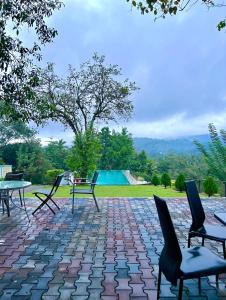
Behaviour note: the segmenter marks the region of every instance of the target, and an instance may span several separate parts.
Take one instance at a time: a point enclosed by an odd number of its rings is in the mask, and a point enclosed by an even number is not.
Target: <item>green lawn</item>
[[[171,188],[165,188],[161,186],[143,185],[132,185],[130,186],[97,186],[95,192],[97,193],[95,193],[97,197],[152,197],[154,193],[155,194],[161,197],[185,197],[185,193],[182,193],[178,192]],[[58,192],[57,190],[56,197],[62,198],[69,197],[69,192],[71,188],[72,187],[66,186],[62,186],[64,187],[59,187]],[[31,192],[27,193],[26,192],[26,197],[34,197]],[[46,186],[43,188],[50,188],[50,186]],[[81,195],[79,195],[79,197],[84,197]]]

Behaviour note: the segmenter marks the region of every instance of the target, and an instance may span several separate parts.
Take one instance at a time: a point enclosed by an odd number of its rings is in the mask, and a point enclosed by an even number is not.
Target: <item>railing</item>
[[[222,197],[226,197],[226,181],[222,181],[218,180],[215,182],[217,182],[219,190],[219,192]],[[204,190],[203,185],[204,179],[199,179],[194,181],[196,181],[196,182],[199,193],[202,193]]]

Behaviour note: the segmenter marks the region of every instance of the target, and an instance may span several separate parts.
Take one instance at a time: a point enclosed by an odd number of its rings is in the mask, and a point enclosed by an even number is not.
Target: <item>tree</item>
[[[185,190],[185,176],[183,174],[179,174],[177,178],[176,177],[175,186],[176,190],[177,190],[181,192]]]
[[[117,121],[121,118],[128,119],[131,115],[133,108],[132,102],[128,98],[137,88],[134,82],[129,82],[128,79],[121,81],[118,80],[121,74],[121,69],[116,65],[106,65],[104,56],[100,56],[94,54],[91,61],[87,61],[81,65],[79,71],[69,65],[69,73],[66,79],[61,78],[54,73],[53,64],[49,64],[47,69],[41,71],[40,76],[42,79],[41,86],[36,90],[40,101],[39,104],[43,107],[45,107],[46,115],[45,117],[62,123],[64,126],[72,129],[75,135],[79,135],[87,130],[95,128],[96,123],[100,122]]]
[[[51,165],[49,161],[45,158],[44,153],[44,152],[39,141],[40,140],[34,140],[23,144],[22,143],[17,153],[17,166],[18,170],[23,170],[25,173],[25,178],[33,183],[37,184],[41,184],[45,183],[45,175],[47,170],[51,168]]]
[[[226,131],[222,129],[218,135],[218,133],[215,126],[213,124],[209,124],[209,129],[210,137],[211,141],[209,143],[209,147],[207,148],[197,141],[195,141],[195,143],[203,156],[208,165],[210,174],[222,181],[226,181]]]
[[[215,181],[212,176],[211,178],[210,176],[206,178],[203,184],[204,188],[204,191],[209,197],[217,193],[218,191],[218,187]]]
[[[164,185],[165,189],[167,186],[171,186],[171,178],[170,177],[167,173],[163,173],[161,177],[161,184]]]
[[[22,121],[18,121],[10,122],[4,118],[2,118],[0,124],[0,147],[3,147],[10,143],[10,142],[18,140],[27,140],[33,137],[36,133],[36,131],[30,128],[24,123]]]
[[[155,174],[155,176],[154,174],[151,180],[151,183],[155,186],[156,186],[160,185],[160,181],[159,177]]]
[[[68,149],[65,145],[65,140],[64,142],[61,138],[59,141],[52,141],[44,148],[44,152],[46,157],[50,162],[53,168],[56,169],[62,169],[66,170],[67,168],[67,166],[65,160],[68,154]]]
[[[163,1],[161,0],[125,0],[128,2],[132,3],[132,6],[136,7],[140,10],[141,14],[145,14],[152,13],[157,17],[161,17],[165,18],[167,14],[168,15],[175,15],[179,12],[181,12],[197,3],[197,1],[193,0],[188,0],[184,1],[178,0],[174,1],[168,0]],[[198,2],[205,4],[208,8],[213,7],[221,7],[225,6],[225,4],[221,2],[214,2],[210,0],[201,0]],[[218,26],[218,30],[220,30],[224,28],[226,24],[226,19],[219,22],[217,28]]]
[[[44,0],[40,1],[20,0],[4,0],[0,2],[0,60],[0,111],[2,115],[9,115],[15,119],[15,117],[28,120],[32,111],[35,119],[38,116],[33,109],[33,105],[35,100],[33,91],[33,87],[38,84],[38,79],[36,70],[31,59],[41,60],[40,50],[42,45],[51,42],[58,32],[54,28],[50,28],[47,24],[47,18],[50,17],[55,9],[60,9],[63,3],[58,0]],[[35,42],[28,48],[22,40],[21,33],[24,28],[33,28],[36,34],[37,42]]]
[[[100,160],[98,165],[100,169],[112,169],[125,170],[130,169],[131,164],[134,157],[134,151],[132,138],[125,127],[120,133],[114,130],[111,132],[107,127],[103,128],[99,134],[99,137],[101,145]]]
[[[66,160],[66,162],[71,171],[75,171],[77,176],[80,177],[85,178],[90,175],[96,170],[97,162],[99,158],[99,154],[100,148],[99,140],[97,136],[93,130],[89,129],[84,133],[77,134],[75,137],[73,147],[72,147]]]

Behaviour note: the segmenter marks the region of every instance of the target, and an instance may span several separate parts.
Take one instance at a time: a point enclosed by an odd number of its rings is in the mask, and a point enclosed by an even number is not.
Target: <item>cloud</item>
[[[209,122],[216,120],[222,128],[225,124],[220,116],[224,116],[226,93],[225,83],[226,71],[226,62],[225,55],[226,41],[225,34],[217,31],[216,26],[219,21],[224,18],[224,13],[221,9],[208,10],[203,6],[194,6],[187,12],[182,12],[175,16],[168,16],[165,20],[161,19],[154,22],[154,17],[150,15],[142,16],[136,9],[132,9],[125,0],[116,1],[108,0],[65,0],[65,7],[51,17],[50,23],[57,28],[59,34],[52,44],[45,47],[43,53],[43,60],[56,62],[56,71],[62,74],[66,74],[66,68],[69,63],[77,67],[83,62],[90,58],[95,51],[105,55],[108,63],[118,64],[122,69],[123,75],[136,82],[141,89],[131,97],[135,108],[133,118],[127,125],[130,131],[135,135],[141,136],[142,132],[149,136],[173,136],[207,132],[207,126]],[[56,135],[63,136],[61,132],[56,130]],[[164,128],[171,129],[168,133]],[[70,135],[65,137],[70,139]]]

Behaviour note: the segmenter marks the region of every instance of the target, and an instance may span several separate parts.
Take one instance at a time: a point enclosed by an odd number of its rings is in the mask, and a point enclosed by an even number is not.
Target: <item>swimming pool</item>
[[[126,176],[125,175],[123,170],[98,170],[99,174],[97,181],[97,184],[100,185],[128,185],[130,184]]]

